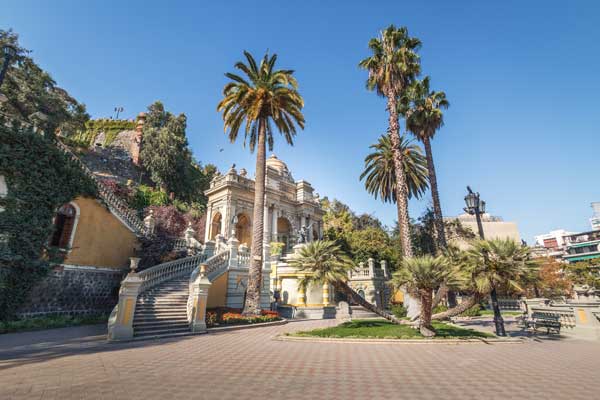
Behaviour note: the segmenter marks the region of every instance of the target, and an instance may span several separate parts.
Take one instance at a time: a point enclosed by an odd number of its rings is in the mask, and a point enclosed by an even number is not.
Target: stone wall
[[[29,300],[19,312],[19,316],[34,316],[56,314],[82,314],[109,313],[117,302],[120,283],[124,275],[123,271],[102,268],[71,266],[56,266],[43,281],[34,287]]]

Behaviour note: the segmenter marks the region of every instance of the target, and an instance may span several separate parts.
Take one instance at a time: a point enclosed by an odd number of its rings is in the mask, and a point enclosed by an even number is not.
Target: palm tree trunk
[[[402,161],[403,155],[400,150],[401,140],[400,140],[398,115],[397,108],[397,101],[393,90],[389,88],[386,94],[387,98],[387,105],[389,116],[389,135],[391,140],[396,180],[396,201],[398,216],[399,233],[401,244],[403,257],[409,258],[413,256],[412,245],[410,235],[408,204],[408,190]],[[418,315],[418,305],[416,300],[405,291],[404,295],[409,317],[414,317]]]
[[[425,337],[432,337],[436,334],[431,324],[432,314],[432,290],[420,290],[419,294],[421,305],[421,310],[419,322],[419,329],[421,334]]]
[[[256,161],[255,194],[254,198],[253,221],[253,229],[251,249],[251,264],[249,268],[246,303],[243,312],[244,315],[260,315],[261,309],[260,304],[262,277],[263,255],[263,238],[265,183],[266,155],[266,128],[265,121],[260,119],[258,129],[258,139]]]
[[[392,314],[385,311],[381,309],[367,301],[349,286],[346,282],[337,281],[332,283],[332,284],[337,291],[342,293],[348,297],[351,301],[358,304],[368,310],[394,323],[399,324],[403,324],[408,322],[404,321],[396,317]]]
[[[433,158],[431,145],[429,136],[425,135],[425,131],[421,135],[425,150],[427,163],[429,180],[430,184],[436,232],[437,250],[440,252],[447,247],[447,243],[445,233],[445,229],[441,207],[437,182],[437,178]],[[443,294],[448,296],[448,303],[450,307],[456,307],[456,296],[454,292],[446,289]],[[438,304],[441,299],[436,295],[437,303],[434,299],[434,307]]]
[[[403,155],[400,149],[401,142],[400,138],[397,105],[397,101],[391,88],[387,94],[387,106],[389,114],[389,134],[392,145],[393,159],[397,185],[396,186],[396,200],[398,215],[399,232],[402,248],[402,253],[404,257],[412,257],[413,253],[410,239],[407,184],[402,161]]]
[[[430,184],[433,207],[438,249],[439,250],[445,249],[447,246],[442,212],[440,202],[436,175],[431,146],[430,139],[427,135],[422,135],[422,138],[425,150]]]
[[[433,320],[443,320],[455,316],[462,314],[462,313],[480,302],[483,297],[480,293],[475,293],[469,298],[464,300],[459,304],[455,307],[443,312],[435,314],[432,317]]]

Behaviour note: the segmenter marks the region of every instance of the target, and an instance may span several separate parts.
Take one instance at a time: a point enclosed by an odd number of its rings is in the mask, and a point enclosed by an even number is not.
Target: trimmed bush
[[[392,306],[391,310],[394,316],[398,318],[403,318],[407,316],[407,308],[402,304],[397,304]]]

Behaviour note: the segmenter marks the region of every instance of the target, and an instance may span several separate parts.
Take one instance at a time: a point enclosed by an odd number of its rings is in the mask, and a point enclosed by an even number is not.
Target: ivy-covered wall
[[[98,119],[94,120],[90,120],[85,123],[85,129],[75,135],[71,139],[76,143],[87,147],[91,146],[94,139],[99,133],[103,132],[105,135],[103,146],[109,146],[115,139],[120,132],[127,130],[133,130],[137,124],[133,121],[127,120]]]
[[[57,252],[46,246],[53,228],[52,223],[55,211],[58,207],[80,195],[94,197],[96,193],[95,185],[80,169],[77,165],[56,147],[51,140],[28,129],[16,127],[8,127],[4,121],[0,119],[0,175],[4,176],[8,189],[6,197],[0,198],[0,208],[5,208],[0,214],[0,319],[5,320],[13,318],[18,307],[24,303],[32,287],[48,274],[50,262],[56,260]]]

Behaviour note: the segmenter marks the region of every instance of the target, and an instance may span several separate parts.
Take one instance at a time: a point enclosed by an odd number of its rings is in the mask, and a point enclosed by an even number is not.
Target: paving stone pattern
[[[507,344],[415,345],[282,342],[271,340],[277,333],[334,325],[335,321],[298,321],[285,325],[168,339],[108,345],[104,340],[102,328],[89,327],[0,336],[0,399],[267,399],[541,399],[594,399],[600,392],[600,345],[595,342],[568,340],[540,340],[518,345]]]

